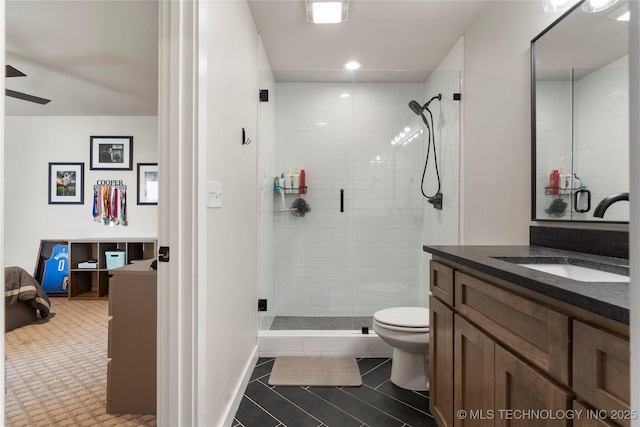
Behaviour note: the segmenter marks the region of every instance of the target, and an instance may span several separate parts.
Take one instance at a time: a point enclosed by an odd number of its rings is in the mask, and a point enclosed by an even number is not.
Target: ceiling
[[[277,81],[393,81],[424,82],[430,71],[434,70],[469,27],[489,1],[473,0],[350,0],[348,20],[339,24],[314,24],[306,21],[305,0],[249,0],[248,3]],[[343,64],[353,59],[363,63],[362,69],[352,73],[342,69]]]
[[[43,105],[5,97],[5,115],[157,115],[158,61],[158,0],[40,0],[6,1],[6,63],[25,73],[26,77],[6,78],[6,88],[53,100],[49,104]],[[424,81],[430,70],[434,70],[471,24],[489,1],[479,0],[350,0],[349,20],[340,24],[315,25],[306,21],[304,0],[249,0],[248,4],[276,77],[280,81],[319,81],[347,79],[361,81]],[[349,59],[358,59],[363,65],[363,69],[352,73],[342,70],[342,65]]]
[[[158,1],[53,1],[41,1],[14,0],[6,2],[6,63],[25,73],[26,77],[5,78],[6,88],[52,100],[47,105],[41,105],[5,96],[5,115],[158,115]]]

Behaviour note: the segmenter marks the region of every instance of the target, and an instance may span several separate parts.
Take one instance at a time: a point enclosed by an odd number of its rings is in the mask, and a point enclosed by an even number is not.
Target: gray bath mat
[[[355,358],[343,357],[277,357],[273,366],[268,383],[271,385],[288,386],[362,386],[362,381],[359,368]]]

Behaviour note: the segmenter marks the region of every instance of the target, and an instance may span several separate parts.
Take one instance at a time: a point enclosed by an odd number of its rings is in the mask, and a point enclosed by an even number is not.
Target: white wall
[[[5,263],[20,266],[30,272],[34,270],[41,239],[54,239],[152,237],[157,237],[157,205],[137,205],[137,163],[157,163],[158,137],[158,117],[128,116],[99,117],[95,116],[69,117],[33,116],[7,116],[5,120],[5,200],[6,248]],[[101,179],[122,179],[127,187],[127,210],[128,226],[109,227],[95,222],[92,215],[93,185]],[[84,205],[48,205],[48,167],[49,162],[83,162],[85,175],[84,186]],[[133,136],[133,171],[109,171],[89,170],[90,136],[115,135]]]
[[[496,1],[489,4],[465,34],[464,111],[464,165],[462,227],[462,244],[529,244],[530,207],[530,146],[530,41],[557,18],[559,14],[544,13],[540,1]]]
[[[206,385],[206,425],[222,425],[236,393],[239,389],[256,347],[257,326],[257,208],[256,185],[257,172],[258,62],[258,36],[246,2],[230,1],[208,2],[207,16],[201,18],[207,21],[207,39],[201,41],[206,47],[208,75],[208,87],[206,96],[207,116],[201,119],[207,133],[207,174],[209,179],[222,183],[222,208],[207,209],[207,276],[206,365]],[[241,145],[242,127],[253,142],[249,145]]]

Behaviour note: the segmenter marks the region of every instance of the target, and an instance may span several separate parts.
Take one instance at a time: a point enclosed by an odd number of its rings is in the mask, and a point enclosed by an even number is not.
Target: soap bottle
[[[286,194],[286,182],[284,172],[282,172],[279,179],[279,186],[284,194],[285,192]]]
[[[294,192],[294,175],[292,171],[290,171],[287,176],[287,185],[288,189],[287,193],[291,194],[292,193]]]
[[[294,171],[293,178],[293,185],[292,185],[294,194],[295,193],[298,192],[299,194],[299,190],[300,184],[299,180],[300,176],[297,167]]]
[[[300,189],[300,194],[306,194],[306,174],[304,169],[303,168],[300,172],[300,177],[299,181]]]
[[[558,192],[560,182],[560,178],[558,170],[552,170],[552,173],[550,174],[549,189],[549,194],[550,194],[554,195],[559,193]]]
[[[278,177],[275,177],[274,182],[275,189],[275,193],[278,194],[280,193],[280,185],[279,181],[280,181]]]

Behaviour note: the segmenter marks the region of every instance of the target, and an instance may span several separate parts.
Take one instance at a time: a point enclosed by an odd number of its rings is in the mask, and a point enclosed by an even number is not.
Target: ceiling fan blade
[[[17,77],[26,76],[26,74],[25,74],[13,67],[9,65],[6,65],[5,67],[6,77]]]
[[[50,102],[50,100],[34,96],[19,92],[8,89],[4,89],[7,96],[19,99],[36,103],[43,105],[44,105]]]

